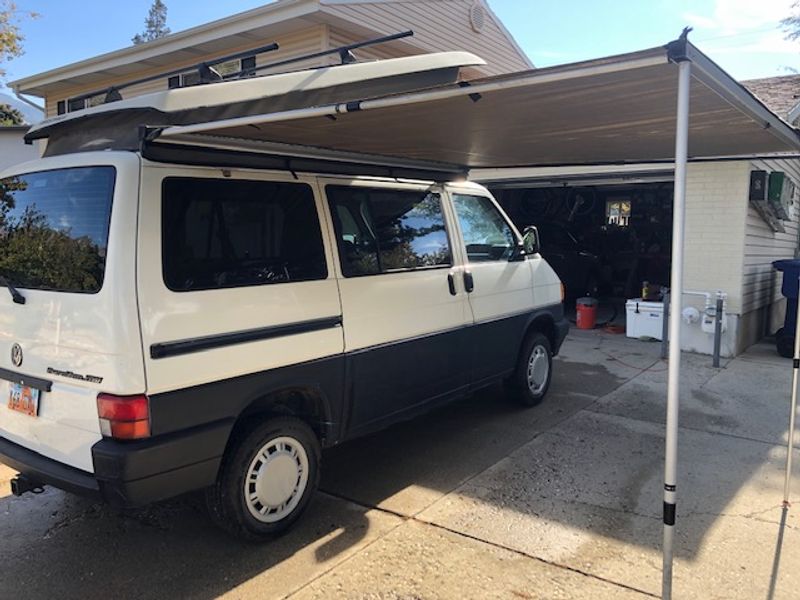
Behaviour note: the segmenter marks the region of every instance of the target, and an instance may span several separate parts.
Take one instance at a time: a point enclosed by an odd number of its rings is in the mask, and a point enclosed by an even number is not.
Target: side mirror
[[[523,231],[523,237],[522,244],[525,255],[531,255],[539,253],[541,248],[540,245],[540,239],[537,227],[533,226],[526,226]]]

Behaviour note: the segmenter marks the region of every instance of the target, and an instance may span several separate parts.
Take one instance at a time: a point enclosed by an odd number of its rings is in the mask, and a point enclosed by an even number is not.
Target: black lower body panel
[[[96,478],[99,482],[104,498],[113,505],[124,506],[137,506],[164,499],[212,485],[216,478],[219,467],[234,421],[230,419],[191,429],[184,432],[137,441],[123,442],[107,439],[102,440],[93,446],[92,452]]]
[[[93,445],[92,451],[95,473],[90,473],[68,466],[4,439],[0,437],[0,461],[21,473],[37,484],[48,485],[74,493],[99,499],[120,507],[139,506],[209,486],[215,481],[223,453],[233,425],[231,419],[177,434],[129,442],[104,439]]]
[[[0,461],[38,484],[49,485],[74,493],[100,499],[101,495],[99,483],[92,474],[69,466],[14,443],[4,438],[0,438]]]
[[[322,437],[325,445],[333,445],[423,413],[437,405],[462,397],[476,388],[505,378],[515,370],[524,336],[533,327],[547,333],[557,354],[569,328],[561,303],[465,327],[230,379],[150,396],[153,438],[134,441],[101,440],[92,447],[94,474],[74,469],[0,438],[0,459],[36,482],[103,499],[116,506],[138,506],[213,485],[234,425],[253,401],[282,390],[301,388],[314,391],[324,400]]]

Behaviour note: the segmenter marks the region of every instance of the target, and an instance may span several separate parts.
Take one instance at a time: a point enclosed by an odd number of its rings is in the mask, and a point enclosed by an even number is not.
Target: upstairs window
[[[223,77],[231,75],[242,71],[245,77],[253,74],[256,66],[256,60],[255,55],[238,60],[233,60],[213,65],[213,69],[217,71]],[[194,69],[168,78],[168,88],[172,89],[192,86],[200,84],[200,78],[198,70]]]
[[[87,98],[74,98],[57,102],[57,114],[61,115],[67,112],[73,112],[101,105],[105,103],[105,93],[100,93]]]

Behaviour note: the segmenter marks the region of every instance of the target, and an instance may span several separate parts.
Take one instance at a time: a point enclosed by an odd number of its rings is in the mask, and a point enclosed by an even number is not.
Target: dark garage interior
[[[589,296],[600,300],[602,318],[623,322],[625,300],[642,297],[645,281],[649,290],[649,299],[658,299],[660,286],[668,287],[670,270],[673,182],[664,179],[657,181],[622,182],[618,180],[603,182],[577,182],[553,183],[509,182],[490,186],[492,192],[520,230],[529,225],[538,226],[542,245],[542,253],[565,284],[568,308],[574,309],[574,299]]]

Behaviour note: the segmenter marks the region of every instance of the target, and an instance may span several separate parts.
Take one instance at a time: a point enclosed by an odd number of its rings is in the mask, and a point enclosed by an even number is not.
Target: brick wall
[[[749,183],[749,163],[744,161],[735,162],[691,163],[687,171],[687,190],[684,269],[684,285],[686,289],[708,291],[722,290],[728,294],[728,312],[742,314],[742,278],[744,254],[745,223],[748,209],[747,194]]]

